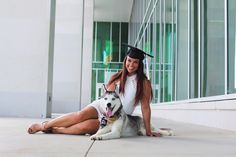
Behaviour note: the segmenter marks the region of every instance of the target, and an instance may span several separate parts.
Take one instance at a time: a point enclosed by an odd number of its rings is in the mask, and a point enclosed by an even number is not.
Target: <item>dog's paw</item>
[[[165,136],[174,136],[174,133],[172,129],[168,128],[160,128],[159,133],[160,133]]]
[[[93,135],[89,137],[91,138],[89,139],[94,140],[102,140],[102,137],[97,135]]]

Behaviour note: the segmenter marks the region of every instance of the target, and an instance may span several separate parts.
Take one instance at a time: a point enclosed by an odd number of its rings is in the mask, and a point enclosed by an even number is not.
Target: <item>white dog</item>
[[[100,120],[100,127],[96,134],[93,135],[89,138],[92,140],[105,140],[118,138],[122,137],[133,136],[142,135],[146,135],[146,131],[144,125],[143,119],[141,117],[128,115],[123,111],[121,102],[118,95],[114,92],[108,91],[106,90],[105,94],[100,98],[99,103],[99,108],[100,112],[104,115]],[[173,135],[173,134],[172,130],[163,128],[156,131],[155,131],[153,127],[153,130],[162,136],[165,135],[165,136],[169,136]]]

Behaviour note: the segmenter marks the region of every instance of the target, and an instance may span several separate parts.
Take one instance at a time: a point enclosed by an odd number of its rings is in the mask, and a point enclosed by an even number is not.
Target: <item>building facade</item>
[[[236,33],[235,29],[236,9],[235,1],[229,0],[136,0],[133,4],[133,8],[130,23],[130,43],[139,47],[156,57],[152,60],[149,68],[151,72],[151,80],[154,88],[153,115],[174,120],[187,122],[210,126],[233,130],[236,130],[236,125],[232,124],[236,107],[235,103],[236,75],[236,46],[235,41]]]
[[[173,0],[160,0],[138,1],[134,1],[130,27],[131,34],[130,39],[130,43],[139,47],[154,55],[155,59],[151,60],[151,71],[153,85],[158,87],[155,95],[158,97],[154,102],[169,102],[183,100],[232,94],[235,93],[235,41],[235,35],[232,35],[235,28],[235,13],[234,2],[221,0],[215,1],[209,0],[205,1]]]
[[[134,0],[129,25],[129,32],[128,43],[137,47],[154,56],[154,59],[146,57],[146,69],[152,83],[154,97],[152,102],[153,116],[215,127],[236,130],[236,126],[230,123],[231,119],[235,118],[234,114],[236,107],[235,103],[236,75],[236,55],[235,32],[236,24],[236,9],[234,0],[138,0]],[[101,87],[101,83],[106,83],[112,71],[115,72],[113,68],[103,68],[102,79],[96,85],[96,92]],[[111,48],[113,45],[112,38],[108,34]],[[102,45],[97,46],[95,43],[94,47],[101,48]],[[112,59],[110,59],[110,64],[114,64]],[[97,55],[102,53],[95,51]],[[94,98],[99,95],[98,91]],[[121,50],[120,42],[115,46],[119,45]],[[113,53],[117,51],[110,49]],[[97,39],[96,34],[93,39]]]
[[[231,121],[236,118],[236,65],[236,7],[234,0],[111,0],[37,0],[33,3],[29,0],[12,0],[11,3],[7,1],[1,1],[0,23],[0,39],[1,43],[0,50],[1,77],[0,84],[0,116],[39,117],[50,117],[52,113],[65,113],[80,110],[99,96],[102,84],[107,82],[111,75],[121,68],[123,59],[127,50],[120,45],[124,42],[136,46],[155,57],[145,59],[146,72],[152,83],[154,98],[151,105],[152,109],[152,116],[232,130],[236,130],[236,124]],[[110,14],[106,13],[105,20],[98,20],[96,11],[96,10],[110,11]],[[113,7],[102,8],[113,3]],[[112,15],[118,19],[107,18]]]

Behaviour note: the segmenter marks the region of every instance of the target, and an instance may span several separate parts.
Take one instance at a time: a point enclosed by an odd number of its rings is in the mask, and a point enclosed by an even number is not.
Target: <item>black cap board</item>
[[[137,48],[127,44],[122,43],[122,45],[130,48],[127,53],[127,54],[129,57],[141,60],[143,60],[145,56],[146,55],[153,58],[153,56],[144,52],[143,50]]]

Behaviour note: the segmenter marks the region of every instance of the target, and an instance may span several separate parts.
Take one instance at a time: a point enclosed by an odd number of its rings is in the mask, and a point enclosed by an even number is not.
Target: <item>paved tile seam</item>
[[[95,140],[93,140],[93,141],[86,152],[84,156],[84,157],[88,157],[87,156],[90,150],[95,142]]]

